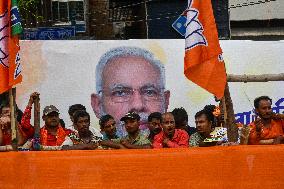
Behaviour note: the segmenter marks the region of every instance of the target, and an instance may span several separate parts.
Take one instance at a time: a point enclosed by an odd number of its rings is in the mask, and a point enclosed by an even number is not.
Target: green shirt
[[[189,142],[189,146],[192,147],[198,147],[201,141],[205,140],[204,139],[198,132],[195,133],[190,136]]]
[[[114,139],[111,140],[116,143],[120,143],[122,139],[123,140],[127,140],[130,144],[134,145],[138,145],[140,146],[145,145],[149,145],[152,143],[148,140],[147,136],[143,135],[140,131],[138,135],[135,139],[132,138],[128,135],[122,138]]]

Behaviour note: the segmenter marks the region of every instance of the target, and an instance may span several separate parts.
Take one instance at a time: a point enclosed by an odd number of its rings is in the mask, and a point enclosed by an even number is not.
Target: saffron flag
[[[192,81],[209,92],[212,93],[219,99],[223,97],[226,83],[226,74],[224,62],[222,56],[222,52],[221,48],[219,44],[218,35],[212,8],[211,0],[189,0],[188,2],[186,27],[185,44],[184,72],[185,76]]]
[[[22,33],[22,28],[18,9],[17,4],[17,0],[1,0],[0,3],[0,94],[6,91],[16,84],[22,81],[21,70],[20,58],[19,53],[20,48],[19,43],[19,39],[18,34]]]

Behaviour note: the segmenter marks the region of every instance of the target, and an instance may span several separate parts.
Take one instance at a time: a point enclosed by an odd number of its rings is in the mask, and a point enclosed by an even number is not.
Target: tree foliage
[[[27,22],[37,21],[42,19],[42,16],[38,14],[42,11],[38,10],[38,9],[40,2],[41,4],[40,0],[18,0],[18,3],[19,11],[23,20]]]

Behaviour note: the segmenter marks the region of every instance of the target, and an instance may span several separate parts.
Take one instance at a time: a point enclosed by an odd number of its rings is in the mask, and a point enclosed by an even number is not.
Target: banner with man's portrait
[[[217,104],[212,95],[185,78],[183,73],[184,53],[184,40],[138,40],[116,41],[82,41],[70,40],[68,41],[21,41],[21,55],[23,82],[17,86],[17,104],[23,110],[27,104],[30,94],[37,90],[40,94],[41,111],[47,105],[55,105],[60,111],[60,116],[65,121],[66,125],[71,125],[68,113],[69,106],[76,104],[83,104],[91,116],[91,125],[98,128],[98,117],[104,114],[112,114],[118,120],[131,109],[140,113],[143,125],[149,113],[156,111],[164,112],[183,106],[188,112],[190,126],[195,126],[194,119],[194,114],[208,104]],[[284,57],[283,53],[284,41],[220,41],[228,74],[273,74],[284,73]],[[280,113],[284,112],[284,93],[283,82],[262,82],[258,83],[229,83],[231,95],[234,105],[237,120],[246,124],[252,121],[254,115],[253,108],[253,99],[259,96],[268,95],[273,99],[273,111]]]

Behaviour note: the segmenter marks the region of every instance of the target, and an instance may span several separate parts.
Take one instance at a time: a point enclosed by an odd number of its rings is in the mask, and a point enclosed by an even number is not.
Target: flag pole
[[[238,128],[236,124],[236,120],[235,118],[233,104],[230,93],[228,83],[226,83],[225,92],[224,90],[223,104],[224,102],[223,111],[227,112],[226,113],[225,122],[225,126],[227,129],[227,133],[229,142],[237,142],[238,138]]]
[[[16,89],[14,88],[10,88],[9,91],[9,102],[11,114],[10,117],[11,115],[11,129],[12,133],[11,138],[13,149],[15,151],[17,151],[17,131],[15,108],[15,97]]]

